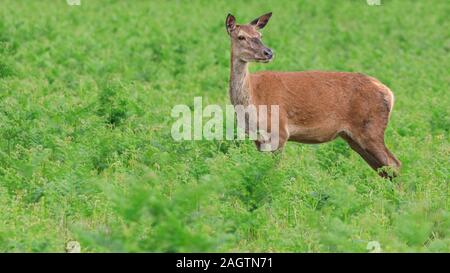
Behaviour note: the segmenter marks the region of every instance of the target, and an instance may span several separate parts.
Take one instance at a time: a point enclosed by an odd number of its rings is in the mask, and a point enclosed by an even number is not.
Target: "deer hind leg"
[[[380,163],[381,167],[389,167],[390,171],[385,169],[379,170],[379,168],[376,170],[380,176],[391,179],[396,176],[397,176],[399,169],[401,165],[400,161],[391,153],[385,145],[384,140],[375,141],[373,140],[367,143],[365,150],[371,155]]]
[[[360,155],[374,170],[376,170],[383,166],[380,164],[376,158],[375,158],[364,149],[357,141],[353,140],[350,136],[346,134],[342,134],[341,137],[348,143],[350,147]]]
[[[375,137],[377,136],[366,137],[344,134],[340,136],[345,140],[346,140],[350,147],[363,157],[364,160],[382,177],[391,179],[396,176],[401,166],[400,162],[388,149],[385,145],[384,141],[384,137]],[[384,169],[379,169],[384,167],[388,167],[392,169],[392,173]],[[370,134],[364,134],[369,136]]]

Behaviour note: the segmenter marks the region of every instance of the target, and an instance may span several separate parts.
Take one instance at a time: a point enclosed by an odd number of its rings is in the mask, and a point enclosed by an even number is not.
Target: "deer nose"
[[[273,57],[273,53],[271,49],[267,48],[263,50],[263,52],[265,56],[269,59],[271,59]]]

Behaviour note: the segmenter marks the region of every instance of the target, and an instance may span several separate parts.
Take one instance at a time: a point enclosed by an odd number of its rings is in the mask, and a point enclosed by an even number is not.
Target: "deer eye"
[[[245,40],[245,37],[243,36],[238,36],[238,39],[241,40]]]

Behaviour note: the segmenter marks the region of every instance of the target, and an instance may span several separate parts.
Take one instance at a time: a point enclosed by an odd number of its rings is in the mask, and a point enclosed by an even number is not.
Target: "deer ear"
[[[268,22],[272,15],[272,12],[268,12],[270,13],[265,14],[254,20],[250,23],[252,25],[256,27],[256,29],[261,29],[265,27],[265,26]]]
[[[234,16],[230,14],[228,14],[226,20],[226,29],[229,35],[235,28],[236,26],[236,20]]]

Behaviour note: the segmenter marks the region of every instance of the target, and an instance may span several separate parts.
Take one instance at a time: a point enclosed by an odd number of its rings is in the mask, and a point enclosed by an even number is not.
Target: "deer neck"
[[[250,75],[248,69],[248,63],[236,58],[235,58],[232,53],[231,60],[230,86],[229,90],[231,101],[234,106],[238,105],[242,105],[247,106],[251,104],[250,87]]]

